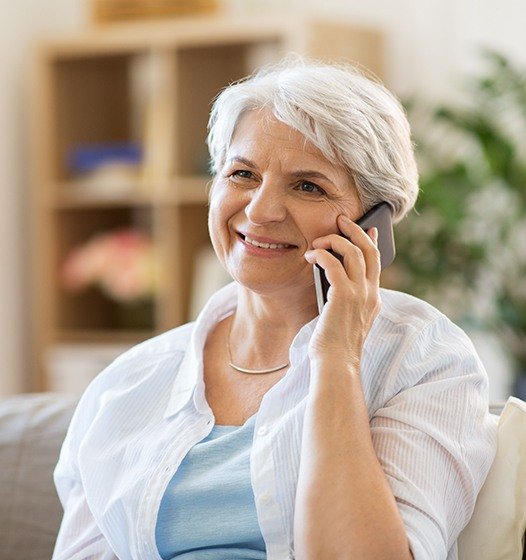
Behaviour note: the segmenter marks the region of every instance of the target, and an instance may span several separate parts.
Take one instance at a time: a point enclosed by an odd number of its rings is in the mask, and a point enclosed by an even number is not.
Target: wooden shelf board
[[[93,192],[79,192],[79,187],[75,182],[61,183],[53,190],[58,194],[50,200],[51,208],[58,210],[66,210],[104,208],[160,206],[167,205],[192,204],[205,204],[208,199],[208,189],[212,178],[205,176],[198,176],[194,177],[180,177],[167,181],[164,185],[160,183],[151,186],[147,189],[143,186],[138,186],[130,190],[130,194],[123,194],[116,196],[107,196]]]
[[[100,208],[112,208],[174,205],[187,204],[206,204],[208,200],[208,194],[211,178],[206,176],[198,176],[194,177],[176,177],[163,184],[150,185],[148,190],[144,187],[137,187],[130,190],[130,194],[124,194],[116,196],[108,196],[96,193],[90,193],[85,190],[81,193],[74,182],[64,183],[57,186],[55,191],[58,195],[50,201],[52,208],[59,210],[68,210]]]
[[[73,33],[64,34],[58,39],[52,36],[43,38],[42,47],[51,58],[89,57],[112,53],[131,53],[154,49],[197,47],[222,44],[259,44],[264,41],[273,42],[282,42],[287,35],[286,22],[275,17],[260,17],[256,26],[253,18],[218,15],[207,15],[138,22],[124,22],[92,27]]]
[[[106,329],[94,329],[82,330],[70,329],[55,332],[53,338],[54,343],[60,342],[77,343],[100,343],[104,342],[109,343],[137,343],[152,337],[157,333],[153,330],[128,330]]]
[[[63,192],[59,192],[59,194],[52,203],[53,208],[60,210],[76,209],[80,209],[124,207],[144,207],[152,204],[151,197],[141,194],[122,195],[113,197],[108,197],[97,195],[78,194]]]

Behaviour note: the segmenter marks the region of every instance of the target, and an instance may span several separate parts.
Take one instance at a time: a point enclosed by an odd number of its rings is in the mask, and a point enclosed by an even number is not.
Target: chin
[[[308,275],[295,273],[290,273],[286,275],[277,275],[270,272],[263,274],[259,270],[253,274],[245,272],[238,272],[229,271],[236,282],[242,287],[259,294],[269,294],[281,292],[304,291],[307,297],[311,292],[314,297],[314,281],[310,270]]]

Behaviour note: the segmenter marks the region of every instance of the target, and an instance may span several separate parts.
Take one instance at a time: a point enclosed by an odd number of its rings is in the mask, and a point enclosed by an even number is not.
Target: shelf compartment
[[[205,202],[173,205],[167,205],[157,209],[155,215],[155,229],[158,237],[162,237],[163,241],[158,248],[158,261],[160,265],[159,284],[159,299],[164,302],[158,311],[158,325],[161,330],[167,329],[183,323],[188,320],[193,287],[194,259],[202,247],[211,245],[207,226],[208,208]]]
[[[54,140],[55,138],[52,174],[60,180],[73,179],[67,163],[68,153],[74,146],[119,142],[127,142],[138,140],[134,136],[132,115],[132,100],[130,80],[132,63],[136,53],[74,59],[56,58],[50,66],[52,88],[51,105]]]
[[[208,208],[204,205],[185,204],[180,206],[177,210],[178,216],[177,222],[178,226],[178,237],[181,241],[180,254],[180,280],[181,292],[183,295],[182,315],[185,322],[190,320],[190,304],[194,287],[194,270],[195,258],[199,251],[204,247],[211,247],[211,243],[208,231],[207,221],[208,219]]]
[[[85,243],[96,235],[125,228],[134,228],[151,234],[152,224],[152,211],[142,208],[117,207],[115,208],[79,209],[63,210],[54,216],[55,259],[54,266],[53,299],[58,330],[78,331],[109,330],[126,330],[127,326],[123,319],[123,310],[127,305],[115,301],[103,294],[101,290],[95,287],[78,292],[67,291],[61,280],[61,271],[67,257],[73,249]],[[137,330],[154,330],[156,309],[152,307],[147,318],[135,326]]]

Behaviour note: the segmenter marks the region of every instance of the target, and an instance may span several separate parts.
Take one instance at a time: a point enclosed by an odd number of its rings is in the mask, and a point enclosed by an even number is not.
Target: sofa
[[[76,404],[76,398],[56,394],[41,393],[19,395],[0,400],[0,560],[47,560],[51,558],[62,515],[62,509],[52,481],[52,474],[65,433]]]
[[[62,514],[62,509],[53,485],[52,474],[67,428],[76,404],[76,398],[55,394],[42,393],[20,395],[0,400],[0,560],[50,560]],[[526,403],[513,398],[508,401],[500,417],[499,428],[499,451],[479,497],[472,520],[459,539],[459,560],[521,560],[523,556],[524,535],[526,524]],[[491,411],[499,414],[502,406]]]

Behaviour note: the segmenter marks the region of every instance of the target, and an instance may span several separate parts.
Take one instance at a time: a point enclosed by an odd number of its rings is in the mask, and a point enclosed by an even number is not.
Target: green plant
[[[415,210],[397,229],[398,255],[391,284],[429,300],[457,320],[474,322],[492,329],[499,335],[516,363],[517,370],[526,374],[526,72],[515,67],[503,56],[494,52],[485,52],[486,73],[482,76],[471,80],[465,97],[454,106],[447,105],[431,108],[414,99],[407,102],[408,114],[413,127],[421,173],[421,194]]]

